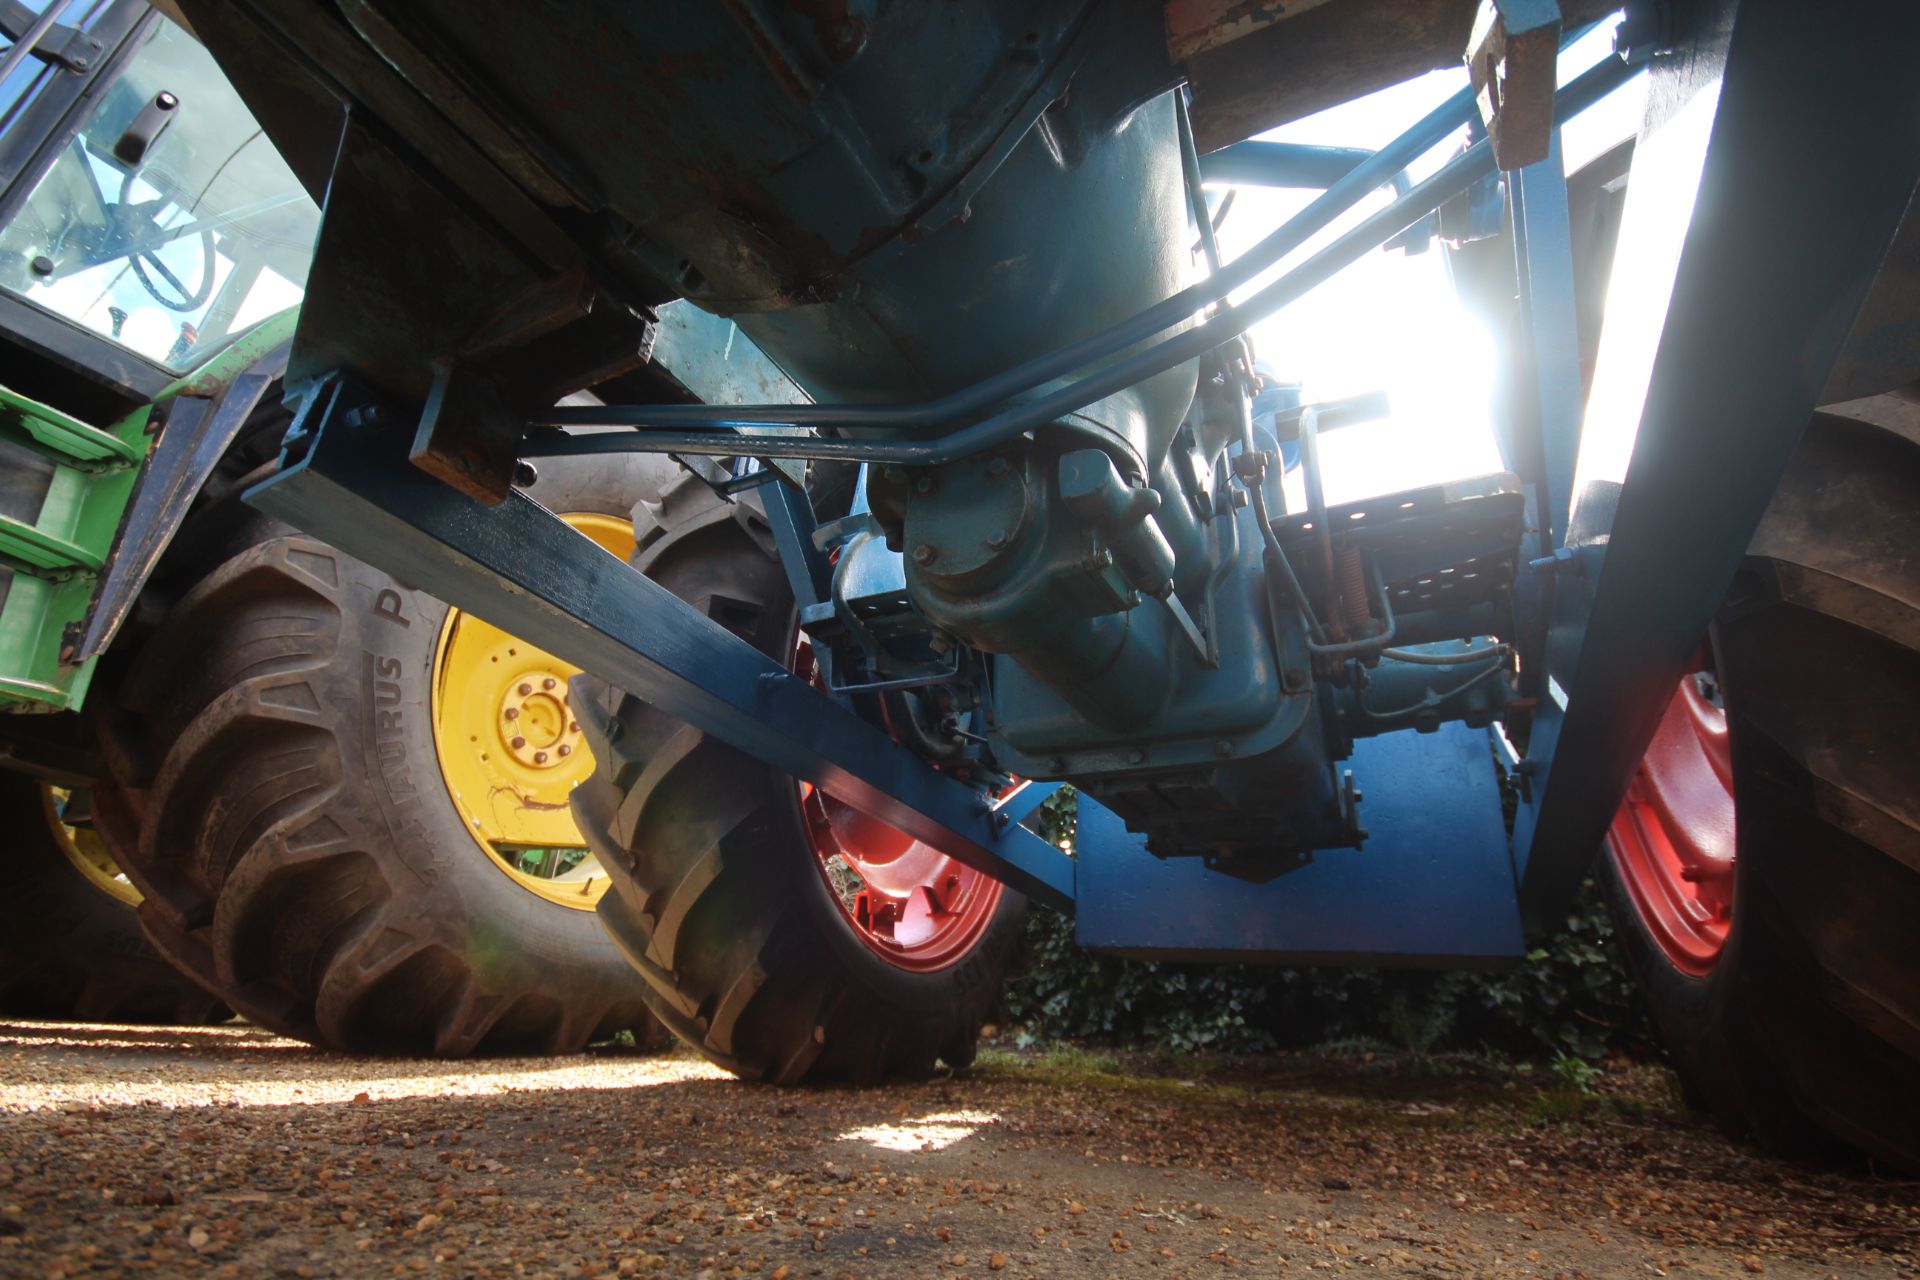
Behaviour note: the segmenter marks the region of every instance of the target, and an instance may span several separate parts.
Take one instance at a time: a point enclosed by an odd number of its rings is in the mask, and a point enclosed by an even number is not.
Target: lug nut
[[[510,747],[516,750],[522,749],[527,745],[524,737],[520,736],[516,736],[510,740]]]
[[[504,718],[510,721],[518,718],[520,714],[520,710],[515,707],[507,707],[504,712]]]
[[[572,749],[570,745],[562,744],[557,749],[557,754],[563,758],[570,756]]]
[[[938,553],[935,547],[927,543],[921,543],[914,548],[912,554],[915,563],[924,567],[934,562],[937,558]]]
[[[527,682],[521,682],[517,688],[517,692],[522,696],[528,696],[533,692],[531,684]]]
[[[568,733],[579,733],[580,729],[577,721],[569,721],[567,728]]]
[[[548,762],[548,757],[547,753],[543,751],[535,752],[534,759],[535,764],[544,764]]]
[[[556,685],[556,680],[550,676],[542,680],[542,690],[552,690]]]

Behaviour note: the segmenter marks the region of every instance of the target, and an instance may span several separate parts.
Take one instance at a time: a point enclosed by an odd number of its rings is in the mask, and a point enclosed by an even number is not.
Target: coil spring
[[[1338,549],[1336,556],[1340,585],[1341,617],[1347,631],[1354,636],[1364,635],[1370,619],[1367,601],[1366,578],[1362,555],[1358,547],[1347,545]]]

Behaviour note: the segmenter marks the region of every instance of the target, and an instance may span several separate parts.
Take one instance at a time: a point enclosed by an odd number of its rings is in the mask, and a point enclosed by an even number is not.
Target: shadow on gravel
[[[235,1026],[198,1029],[88,1027],[0,1022],[0,1275],[224,1273],[245,1276],[739,1274],[761,1276],[1210,1275],[1239,1262],[1276,1275],[1375,1268],[1387,1275],[1907,1275],[1920,1242],[1920,1188],[1855,1170],[1809,1169],[1758,1157],[1667,1106],[1663,1075],[1622,1065],[1588,1081],[1583,1103],[1563,1113],[1539,1105],[1550,1090],[1513,1072],[1431,1076],[1388,1061],[1291,1058],[1197,1065],[1144,1056],[988,1053],[973,1074],[890,1088],[783,1090],[739,1084],[689,1055],[607,1052],[550,1060],[353,1061]]]

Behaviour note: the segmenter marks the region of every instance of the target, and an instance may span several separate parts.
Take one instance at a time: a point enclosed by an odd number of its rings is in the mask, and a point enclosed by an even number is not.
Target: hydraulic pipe
[[[1460,91],[1366,161],[1359,164],[1276,231],[1215,275],[1183,290],[1135,316],[1049,354],[1024,363],[945,396],[918,404],[873,405],[643,406],[593,406],[548,410],[530,420],[537,425],[616,425],[726,429],[784,425],[893,428],[943,425],[990,407],[1121,350],[1188,319],[1263,273],[1447,136],[1477,117],[1471,90]]]
[[[1224,147],[1199,159],[1201,179],[1207,184],[1288,188],[1330,188],[1375,153],[1363,149],[1251,140]]]
[[[1226,306],[1211,319],[1050,393],[1010,407],[958,432],[925,441],[872,441],[769,432],[761,420],[732,422],[751,440],[767,441],[766,450],[752,450],[739,435],[706,433],[648,432],[628,438],[633,450],[730,457],[745,451],[786,458],[837,459],[906,465],[938,465],[991,448],[1196,357],[1233,338],[1295,300],[1495,171],[1490,141],[1482,139],[1396,201],[1368,217],[1240,306]],[[1639,72],[1611,57],[1572,81],[1556,97],[1557,116],[1563,119],[1583,110]],[[538,424],[652,422],[653,406],[551,409],[531,420]],[[1206,282],[1225,284],[1237,275],[1243,257]],[[548,448],[547,453],[619,451],[604,445],[576,450]],[[1142,320],[1169,304],[1163,303],[1142,313]],[[784,415],[806,407],[777,406]],[[1195,292],[1196,286],[1176,295],[1177,300]],[[895,418],[885,425],[907,425]]]
[[[1203,189],[1200,163],[1192,133],[1185,93],[1181,91],[1175,95],[1176,114],[1184,180],[1210,278],[1218,275],[1222,267],[1213,218],[1207,206]]]

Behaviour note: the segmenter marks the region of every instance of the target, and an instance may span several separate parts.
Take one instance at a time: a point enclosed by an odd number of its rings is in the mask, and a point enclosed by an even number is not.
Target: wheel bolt
[[[572,749],[570,745],[562,744],[557,749],[558,755],[563,758],[570,756]]]
[[[518,718],[520,712],[517,707],[507,707],[504,712],[504,718],[510,721]]]
[[[516,736],[511,740],[509,745],[516,750],[526,747],[526,739],[521,736]]]
[[[535,764],[545,764],[548,760],[548,756],[545,751],[535,752],[534,759]]]
[[[521,682],[517,688],[517,692],[522,696],[528,696],[533,692],[531,684],[526,682]]]
[[[550,676],[542,680],[542,690],[552,690],[556,685],[556,680]]]
[[[937,549],[930,544],[922,543],[914,548],[912,553],[915,563],[922,566],[930,565],[937,557]]]
[[[578,723],[574,721],[570,721],[567,728],[569,733],[578,733],[580,730]]]

